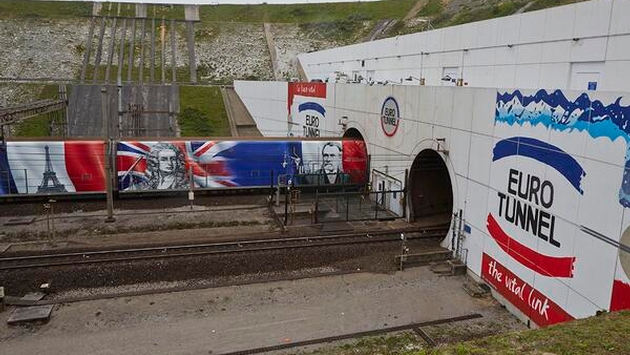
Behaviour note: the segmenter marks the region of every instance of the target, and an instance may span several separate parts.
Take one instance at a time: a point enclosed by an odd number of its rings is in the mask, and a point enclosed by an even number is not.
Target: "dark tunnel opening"
[[[410,201],[411,205],[410,212],[411,221],[415,222],[427,220],[437,223],[449,223],[451,217],[453,206],[453,197],[452,184],[446,164],[440,155],[435,150],[427,149],[420,152],[416,157],[411,167],[409,180],[410,184]]]

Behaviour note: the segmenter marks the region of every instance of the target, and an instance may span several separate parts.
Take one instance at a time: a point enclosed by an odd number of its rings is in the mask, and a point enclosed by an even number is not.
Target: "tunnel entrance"
[[[451,181],[447,167],[441,156],[435,150],[427,149],[420,152],[416,157],[412,165],[410,172],[409,181],[410,185],[409,196],[411,205],[410,212],[411,222],[423,221],[439,223],[449,223],[451,217],[453,205],[453,194]]]
[[[346,130],[343,135],[343,138],[356,139],[364,141],[364,139],[362,135],[357,129],[353,128],[350,128]]]

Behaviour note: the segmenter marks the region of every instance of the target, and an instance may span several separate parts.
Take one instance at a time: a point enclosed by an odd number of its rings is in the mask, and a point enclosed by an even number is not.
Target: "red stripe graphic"
[[[203,148],[193,154],[197,157],[199,157],[202,155],[210,149],[217,143],[214,142],[208,142]]]
[[[66,170],[77,192],[98,192],[105,191],[105,146],[103,141],[66,141],[64,146]]]
[[[575,261],[576,257],[555,257],[542,254],[520,243],[504,232],[491,214],[489,214],[487,220],[487,230],[495,241],[507,254],[524,266],[542,275],[553,277],[573,277],[573,265]]]
[[[350,181],[353,183],[363,183],[366,179],[365,172],[367,169],[367,152],[365,142],[360,140],[342,140],[342,166],[344,172],[350,175]]]
[[[540,326],[546,326],[575,319],[557,304],[532,286],[521,279],[515,274],[487,254],[483,253],[482,260],[482,278],[489,283],[502,295],[535,323]]]
[[[624,282],[620,280],[614,280],[612,294],[611,298],[610,311],[616,311],[621,310],[630,309],[630,284]]]

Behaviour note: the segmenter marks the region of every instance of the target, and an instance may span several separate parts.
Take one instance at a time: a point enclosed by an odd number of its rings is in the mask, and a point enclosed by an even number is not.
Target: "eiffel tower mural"
[[[47,144],[45,147],[46,164],[46,168],[43,174],[43,179],[41,183],[38,187],[37,193],[67,192],[67,191],[64,185],[60,183],[52,166],[49,151],[49,147]]]

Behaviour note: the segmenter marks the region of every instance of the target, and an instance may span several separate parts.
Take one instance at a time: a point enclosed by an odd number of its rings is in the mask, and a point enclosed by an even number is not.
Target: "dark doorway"
[[[343,135],[343,138],[350,138],[355,139],[364,140],[363,136],[361,134],[357,129],[353,128],[350,128],[346,130]]]
[[[435,150],[427,149],[420,152],[415,159],[412,165],[409,178],[410,187],[411,217],[411,221],[420,221],[426,219],[435,220],[435,222],[449,222],[451,217],[453,205],[453,196],[451,180],[445,163],[441,156]]]

